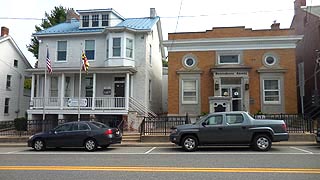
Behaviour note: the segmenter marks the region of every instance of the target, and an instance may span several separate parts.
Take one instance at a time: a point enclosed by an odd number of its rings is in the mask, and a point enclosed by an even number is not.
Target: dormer
[[[80,14],[80,29],[97,28],[102,28],[115,26],[121,22],[125,20],[121,15],[111,8],[109,9],[100,9],[84,10],[80,10],[76,11]]]

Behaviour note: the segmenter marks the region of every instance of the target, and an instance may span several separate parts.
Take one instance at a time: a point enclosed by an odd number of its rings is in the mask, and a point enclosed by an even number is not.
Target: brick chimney
[[[155,8],[150,8],[150,17],[152,18],[156,17],[156,12]]]
[[[73,8],[69,9],[68,8],[66,15],[66,22],[71,22],[71,19],[76,18],[74,19],[80,20],[80,15],[79,15],[75,12]]]
[[[2,26],[1,29],[1,37],[9,35],[9,28],[8,28],[4,26]]]
[[[279,30],[280,28],[280,23],[276,23],[276,22],[275,20],[271,26],[271,30]]]
[[[297,10],[300,9],[301,6],[306,6],[306,0],[295,0],[294,3],[294,10],[296,15]]]

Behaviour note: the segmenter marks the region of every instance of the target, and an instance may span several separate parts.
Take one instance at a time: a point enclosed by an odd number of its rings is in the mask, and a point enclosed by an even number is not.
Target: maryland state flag
[[[86,71],[86,73],[88,73],[88,69],[90,65],[89,64],[88,60],[84,52],[82,50],[82,62],[83,60],[82,70]]]

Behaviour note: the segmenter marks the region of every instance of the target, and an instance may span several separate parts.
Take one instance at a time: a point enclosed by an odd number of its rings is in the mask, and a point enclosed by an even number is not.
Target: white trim
[[[191,51],[199,51],[222,50],[238,50],[261,49],[282,49],[295,48],[298,41],[301,40],[303,36],[268,36],[264,37],[251,37],[221,38],[195,39],[181,40],[177,39],[173,40],[168,40],[163,42],[164,46],[167,46],[168,52]]]
[[[68,41],[66,40],[58,40],[56,44],[57,45],[56,48],[56,57],[55,62],[59,62],[57,63],[62,62],[67,62],[68,58]],[[58,46],[59,48],[59,42],[66,42],[66,49],[65,50],[66,54],[65,58],[67,59],[64,60],[58,60],[59,55],[58,54],[59,50]],[[52,59],[51,56],[50,59]],[[50,55],[50,52],[49,53]]]
[[[266,104],[281,104],[281,97],[282,99],[281,94],[281,80],[276,78],[268,78],[261,80],[263,81],[262,83],[263,87],[262,92],[263,90],[262,94],[263,92],[263,103]],[[279,101],[265,101],[265,81],[268,80],[274,80],[278,81],[278,90],[277,90],[279,94]],[[277,91],[275,90],[270,90],[273,91]]]

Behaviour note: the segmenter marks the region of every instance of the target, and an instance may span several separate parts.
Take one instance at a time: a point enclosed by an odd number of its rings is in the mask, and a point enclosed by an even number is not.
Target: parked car
[[[84,147],[88,151],[92,151],[96,150],[98,146],[103,148],[107,148],[110,144],[121,143],[122,135],[118,128],[112,128],[104,124],[99,122],[89,121],[77,121],[75,122],[70,122],[59,125],[55,128],[47,132],[38,133],[30,137],[28,141],[28,146],[31,147],[37,151],[43,150],[48,147]]]
[[[263,151],[267,151],[272,147],[272,142],[287,141],[289,138],[286,128],[286,123],[282,120],[254,119],[251,115],[243,111],[236,111],[232,112],[225,112],[213,113],[203,117],[195,123],[191,124],[180,125],[173,128],[170,137],[170,141],[180,146],[187,151],[194,151],[201,145],[250,145],[254,150]]]

